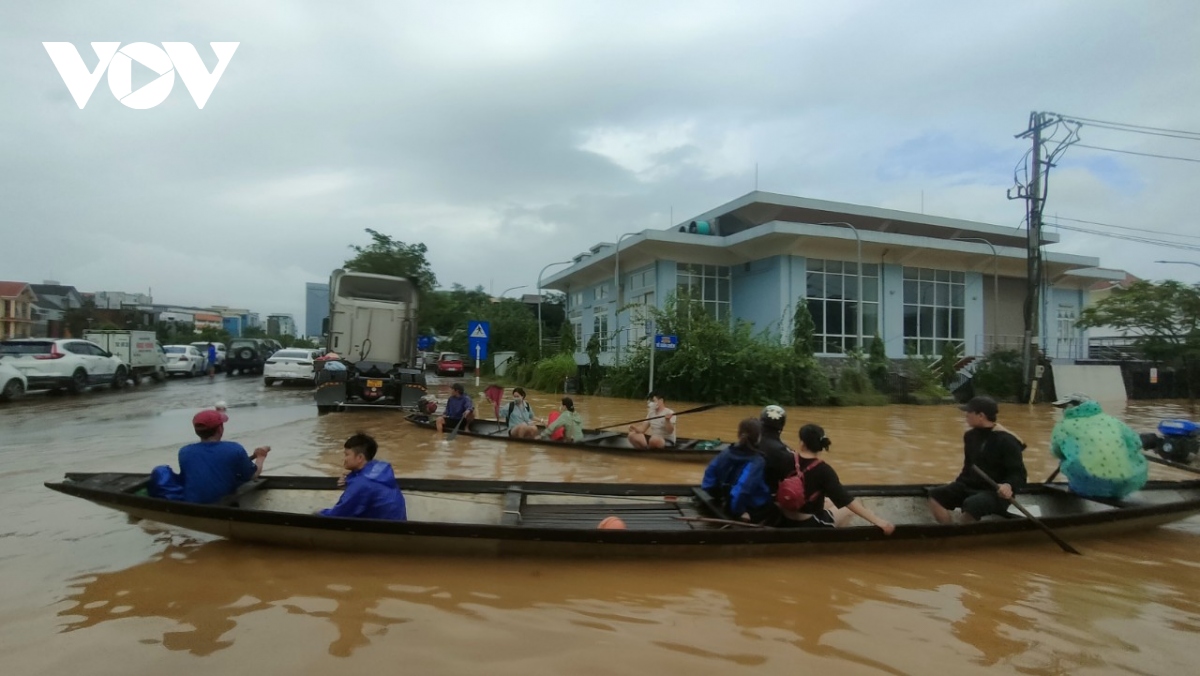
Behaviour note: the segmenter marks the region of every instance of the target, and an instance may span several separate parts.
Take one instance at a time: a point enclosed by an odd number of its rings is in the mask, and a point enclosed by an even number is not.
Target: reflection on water
[[[228,436],[248,446],[270,444],[269,471],[275,474],[334,474],[340,471],[341,443],[359,428],[380,438],[381,454],[403,476],[518,480],[686,482],[698,480],[704,464],[625,458],[542,445],[460,437],[454,441],[408,425],[394,412],[374,411],[316,416],[302,391],[262,390],[258,381],[217,379],[136,392],[133,409],[115,394],[47,402],[56,423],[48,426],[28,401],[0,413],[0,510],[13,525],[0,534],[6,586],[0,590],[0,647],[13,674],[59,673],[86,663],[94,673],[286,671],[295,674],[373,671],[400,663],[415,673],[544,673],[712,672],[753,668],[756,673],[904,674],[1008,672],[1039,674],[1133,672],[1176,676],[1193,671],[1191,645],[1200,631],[1200,521],[1192,521],[1113,541],[1090,540],[1085,557],[1066,557],[1050,541],[1009,548],[705,562],[613,562],[402,558],[287,550],[192,539],[39,488],[65,471],[137,471],[174,459],[176,448],[191,440],[189,415],[216,400],[260,404],[232,410]],[[807,421],[821,422],[835,442],[828,459],[847,483],[928,483],[948,480],[961,468],[962,413],[949,407],[790,408],[787,440]],[[1000,419],[1027,440],[1030,477],[1042,478],[1053,470],[1046,443],[1058,413],[1051,408],[1004,405]],[[758,414],[758,407],[725,407],[680,419],[680,435],[730,439],[739,419]],[[579,396],[577,406],[590,427],[642,416],[642,402]],[[1151,430],[1162,417],[1196,417],[1181,403],[1106,405],[1138,430]],[[559,397],[534,394],[532,402],[543,416]],[[1180,474],[1154,466],[1156,478],[1179,478]],[[672,401],[679,410],[696,404]]]

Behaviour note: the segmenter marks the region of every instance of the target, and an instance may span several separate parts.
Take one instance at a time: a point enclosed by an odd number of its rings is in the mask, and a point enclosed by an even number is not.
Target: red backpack
[[[780,481],[776,495],[776,503],[782,509],[794,512],[798,512],[807,504],[819,498],[820,491],[807,493],[804,478],[805,472],[824,462],[818,458],[803,471],[800,469],[799,456],[792,451],[795,463],[796,473]]]

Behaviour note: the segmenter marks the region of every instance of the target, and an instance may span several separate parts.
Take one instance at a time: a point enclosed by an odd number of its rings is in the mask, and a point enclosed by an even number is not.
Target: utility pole
[[[1043,215],[1049,172],[1057,158],[1071,145],[1079,140],[1080,122],[1064,118],[1056,113],[1035,111],[1030,113],[1028,128],[1015,138],[1030,138],[1032,142],[1029,163],[1029,184],[1022,184],[1017,176],[1015,187],[1008,191],[1008,199],[1025,199],[1027,208],[1027,291],[1024,308],[1023,365],[1025,386],[1029,388],[1036,378],[1037,362],[1035,357],[1040,340],[1042,300],[1045,283],[1044,261],[1042,242]],[[1066,136],[1060,139],[1054,139],[1061,127],[1066,129]],[[1052,150],[1045,150],[1048,143],[1056,144]]]

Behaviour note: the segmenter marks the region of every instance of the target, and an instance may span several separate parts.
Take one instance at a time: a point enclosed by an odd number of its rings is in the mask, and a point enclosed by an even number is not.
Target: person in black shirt
[[[781,439],[781,434],[786,422],[786,412],[781,406],[769,405],[760,413],[761,433],[759,448],[765,462],[763,477],[773,496],[777,492],[779,481],[796,472],[794,454]]]
[[[963,523],[977,521],[988,515],[1001,515],[1006,512],[1014,491],[1026,483],[1027,475],[1022,456],[1025,445],[1014,435],[997,424],[998,405],[992,398],[980,396],[972,399],[962,407],[969,429],[964,435],[964,459],[962,471],[952,483],[929,490],[929,505],[934,518],[941,524],[953,523],[952,511],[961,507]],[[973,471],[972,465],[976,465],[999,485],[999,490],[993,489]]]
[[[850,524],[853,515],[857,515],[883,530],[889,536],[896,530],[893,524],[877,515],[859,500],[848,493],[833,468],[819,457],[820,453],[829,450],[831,442],[821,427],[814,424],[805,424],[799,432],[800,447],[797,453],[799,468],[803,475],[806,502],[797,513],[779,506],[782,517],[776,525],[780,527],[845,527]],[[834,509],[827,509],[827,500],[832,503]],[[793,466],[792,475],[797,470]]]

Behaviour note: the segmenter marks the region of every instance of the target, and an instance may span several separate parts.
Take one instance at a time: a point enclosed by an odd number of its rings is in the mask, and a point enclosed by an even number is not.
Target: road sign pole
[[[649,362],[649,391],[654,391],[654,378],[655,354],[657,351],[657,347],[655,344],[657,335],[655,332],[653,325],[653,320],[650,321],[650,328],[651,350]]]
[[[475,366],[475,385],[477,388],[480,384],[480,355],[481,349],[479,345],[476,345]]]

